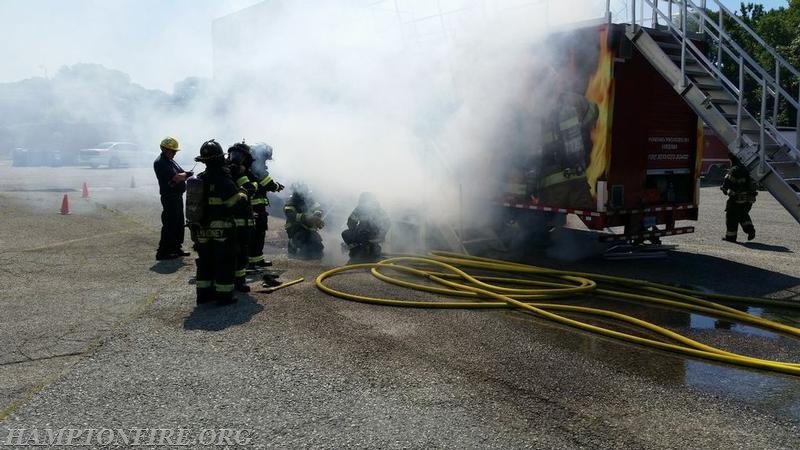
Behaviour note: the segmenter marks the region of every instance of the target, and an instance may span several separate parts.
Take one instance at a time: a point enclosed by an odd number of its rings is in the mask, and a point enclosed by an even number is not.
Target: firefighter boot
[[[747,230],[747,240],[750,241],[754,239],[756,235],[755,229],[754,228],[750,228],[752,229]]]
[[[235,290],[238,292],[246,293],[251,291],[251,288],[244,282],[237,282],[235,285]]]
[[[236,303],[238,300],[234,297],[232,292],[215,292],[215,299],[218,305],[223,306],[230,305]]]
[[[200,289],[196,289],[196,293],[197,297],[196,301],[197,305],[207,304],[215,300],[213,289],[205,288]]]

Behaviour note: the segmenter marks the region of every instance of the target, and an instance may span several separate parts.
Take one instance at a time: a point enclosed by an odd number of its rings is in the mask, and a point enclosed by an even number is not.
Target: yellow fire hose
[[[736,309],[715,303],[711,299],[751,304],[764,304],[790,308],[800,308],[798,303],[707,293],[644,281],[598,274],[564,271],[446,252],[433,252],[427,256],[401,256],[389,258],[376,263],[358,264],[337,267],[320,274],[315,281],[318,288],[330,295],[349,300],[383,305],[424,308],[516,308],[525,310],[547,319],[572,327],[625,341],[695,357],[749,367],[796,375],[800,375],[800,363],[773,361],[736,354],[704,344],[654,324],[624,314],[601,309],[557,303],[536,303],[545,299],[557,299],[575,295],[590,295],[651,303],[675,309],[694,311],[707,316],[722,318],[769,330],[800,339],[800,328],[761,318]],[[323,282],[338,273],[370,268],[371,274],[380,280],[399,286],[421,291],[469,299],[456,301],[424,301],[381,298],[353,294],[334,289]],[[624,322],[660,335],[666,339],[662,341],[605,328],[563,316],[550,311],[561,311],[598,316]],[[510,276],[471,275],[461,268],[483,271],[499,272]],[[390,276],[386,272],[406,274],[405,278]],[[419,277],[422,282],[408,281],[408,275]],[[595,280],[605,283],[601,289]]]

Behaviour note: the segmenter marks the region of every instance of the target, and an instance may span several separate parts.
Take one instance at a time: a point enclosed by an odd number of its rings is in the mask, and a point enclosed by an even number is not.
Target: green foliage
[[[740,8],[736,15],[787,62],[796,68],[800,65],[800,4],[800,0],[791,0],[788,7],[766,10],[763,5],[750,2],[740,4]],[[727,17],[724,21],[724,29],[746,53],[750,55],[772,78],[776,76],[776,60],[759,42],[731,18]],[[750,111],[760,113],[762,87],[746,74],[744,84],[746,102]],[[712,58],[719,66],[728,79],[738,84],[739,74],[738,61],[723,53],[722,61],[717,61],[717,46],[711,45],[710,52]],[[779,74],[781,87],[796,99],[798,95],[798,79],[788,69],[782,69]],[[797,112],[794,107],[789,107],[783,100],[779,104],[778,126],[794,126]],[[767,110],[772,112],[773,102],[770,96],[768,100]],[[709,12],[709,15],[718,20],[718,12]]]

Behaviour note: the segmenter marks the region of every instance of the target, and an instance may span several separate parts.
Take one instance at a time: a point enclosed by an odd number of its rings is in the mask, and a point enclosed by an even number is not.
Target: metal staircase
[[[779,106],[797,114],[797,122],[792,125],[795,130],[800,130],[800,95],[790,95],[787,86],[800,87],[800,72],[788,63],[743,22],[716,0],[702,0],[699,5],[690,0],[633,0],[627,33],[628,37],[645,57],[675,89],[748,169],[752,177],[766,188],[796,220],[800,223],[800,152],[797,138],[788,140],[779,130]],[[726,30],[725,26],[732,23],[751,41],[761,45],[774,63],[774,68],[766,69],[742,49],[741,45]],[[746,90],[755,86],[760,93],[760,105],[748,105],[745,99]],[[738,77],[731,79],[723,73],[722,67],[738,67]],[[719,12],[716,18],[711,16],[706,8],[708,2],[714,4]],[[607,8],[609,24],[611,18]]]

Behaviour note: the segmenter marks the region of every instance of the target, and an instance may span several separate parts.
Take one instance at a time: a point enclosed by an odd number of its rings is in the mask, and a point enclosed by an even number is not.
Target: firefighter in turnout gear
[[[542,139],[543,143],[541,163],[539,167],[538,181],[534,188],[533,196],[538,198],[541,204],[567,206],[578,209],[592,209],[594,205],[586,175],[592,148],[591,131],[598,116],[598,106],[588,101],[583,95],[571,92],[562,92],[558,99],[558,104],[553,114],[544,120],[542,130]]]
[[[292,193],[285,203],[284,212],[286,219],[285,228],[289,239],[288,246],[288,256],[292,258],[307,259],[322,259],[324,246],[318,230],[324,227],[323,215],[320,205],[314,202],[311,197],[311,193],[305,185],[299,184],[292,187]]]
[[[222,304],[233,303],[235,251],[235,231],[234,210],[247,204],[247,197],[236,186],[230,176],[225,163],[225,156],[219,143],[211,140],[204,143],[200,149],[200,155],[195,160],[206,164],[206,170],[198,175],[198,179],[202,180],[206,199],[204,206],[203,218],[191,235],[196,239],[196,247],[198,255],[196,262],[196,288],[198,304],[216,301]]]
[[[273,148],[265,143],[256,143],[250,147],[253,160],[250,167],[249,175],[251,182],[255,183],[255,191],[251,199],[254,218],[254,226],[251,232],[249,245],[248,268],[253,269],[271,266],[271,261],[265,260],[263,251],[266,233],[268,229],[268,213],[267,209],[269,205],[268,192],[279,192],[284,189],[283,185],[274,180],[270,175],[265,161],[272,160]]]
[[[728,198],[725,211],[726,233],[723,240],[736,243],[739,225],[746,232],[748,241],[754,239],[756,232],[749,214],[758,193],[754,182],[750,177],[746,168],[731,156],[731,166],[723,181],[721,189]]]
[[[246,196],[247,201],[237,205],[233,210],[235,223],[235,243],[236,247],[235,256],[235,290],[242,292],[249,292],[250,288],[246,282],[246,271],[248,263],[250,236],[255,223],[251,201],[256,191],[256,184],[251,179],[249,168],[253,161],[249,146],[243,142],[232,145],[228,150],[227,163],[231,176],[239,190]]]
[[[381,255],[381,244],[384,240],[390,226],[390,218],[380,206],[374,195],[368,192],[363,192],[359,198],[358,204],[347,220],[347,229],[341,233],[346,248],[349,250],[350,264],[379,261]]]

